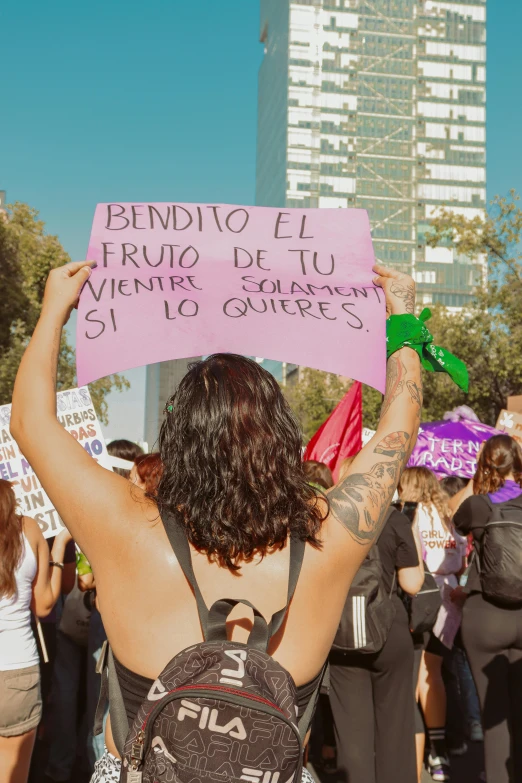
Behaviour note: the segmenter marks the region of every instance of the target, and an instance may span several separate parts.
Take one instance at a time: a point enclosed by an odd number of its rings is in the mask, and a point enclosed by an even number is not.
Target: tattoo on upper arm
[[[332,512],[359,545],[370,545],[381,531],[385,518],[401,473],[409,456],[410,434],[403,431],[398,431],[388,435],[380,441],[374,449],[374,453],[390,457],[391,461],[375,463],[367,473],[348,475],[342,482],[327,493]]]
[[[392,284],[390,290],[392,294],[404,301],[405,307],[407,313],[414,314],[415,296],[415,287],[413,283],[406,285],[398,281]]]

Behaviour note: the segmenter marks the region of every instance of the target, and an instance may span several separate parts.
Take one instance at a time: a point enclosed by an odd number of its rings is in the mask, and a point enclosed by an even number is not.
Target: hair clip
[[[173,410],[173,405],[171,404],[166,404],[164,411],[166,413],[171,413]]]

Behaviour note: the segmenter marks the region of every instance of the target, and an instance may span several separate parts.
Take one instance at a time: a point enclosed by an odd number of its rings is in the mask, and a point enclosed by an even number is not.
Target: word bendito
[[[55,536],[63,527],[62,521],[29,463],[23,455],[9,430],[11,414],[11,405],[2,405],[0,409],[0,478],[11,481],[19,503],[18,507],[21,514],[36,518],[45,538]],[[97,416],[87,387],[57,392],[57,416],[63,427],[79,442],[89,455],[96,459],[102,466],[111,469],[110,460]]]
[[[385,311],[383,291],[372,283],[374,258],[367,212],[355,209],[281,209],[227,205],[181,204],[109,204],[97,205],[87,257],[98,262],[80,297],[77,332],[77,371],[82,384],[131,367],[179,358],[225,352],[259,356],[305,365],[350,376],[383,390],[385,383]]]

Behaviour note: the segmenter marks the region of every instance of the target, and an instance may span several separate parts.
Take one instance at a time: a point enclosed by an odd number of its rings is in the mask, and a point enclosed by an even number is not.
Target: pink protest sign
[[[177,358],[223,352],[230,352],[295,363],[345,375],[385,390],[385,308],[383,291],[372,284],[374,258],[367,212],[359,209],[298,209],[196,204],[98,204],[87,257],[98,262],[81,295],[78,314],[77,341],[78,382],[82,385],[117,371]]]

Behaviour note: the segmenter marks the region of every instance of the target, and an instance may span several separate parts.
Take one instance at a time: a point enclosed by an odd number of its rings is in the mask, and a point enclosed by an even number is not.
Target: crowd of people
[[[388,358],[387,388],[378,429],[369,444],[341,464],[335,481],[327,465],[303,461],[301,432],[275,380],[253,360],[221,353],[193,365],[167,404],[156,453],[146,454],[130,441],[112,441],[108,452],[127,463],[111,472],[99,467],[56,421],[54,372],[61,330],[85,280],[88,264],[80,263],[50,274],[41,318],[21,364],[13,396],[11,430],[67,527],[53,540],[45,541],[36,522],[18,512],[13,485],[0,479],[0,783],[91,780],[95,783],[198,779],[276,783],[280,769],[287,769],[285,780],[308,781],[307,759],[326,775],[348,783],[417,783],[426,767],[434,781],[451,781],[451,757],[466,753],[467,743],[484,741],[484,781],[512,783],[522,778],[522,451],[508,435],[496,435],[484,444],[472,482],[453,475],[440,480],[425,467],[405,468],[420,424],[420,357],[406,344]],[[385,290],[388,314],[412,313],[413,282],[405,275],[376,266],[376,283]],[[179,712],[165,696],[179,689],[183,670],[185,687],[207,691],[184,691]],[[231,694],[240,687],[241,704],[234,713]],[[189,720],[198,720],[199,732],[183,733]],[[153,712],[154,738],[143,728]],[[228,656],[226,669],[220,668],[219,655]],[[220,682],[228,686],[211,699]]]

